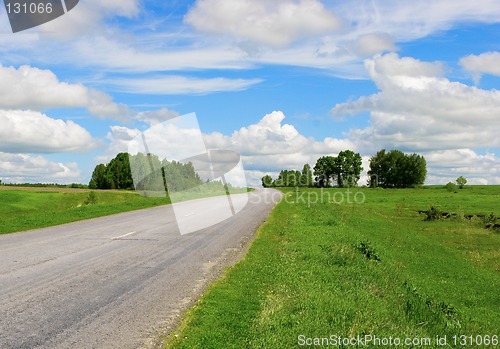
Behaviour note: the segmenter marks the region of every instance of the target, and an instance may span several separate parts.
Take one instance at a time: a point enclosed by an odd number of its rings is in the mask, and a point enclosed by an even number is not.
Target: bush
[[[445,187],[448,192],[452,192],[457,193],[457,190],[458,186],[454,183],[452,182],[448,182]]]
[[[485,215],[483,219],[485,224],[495,224],[497,219],[497,218],[492,211],[489,215]]]
[[[424,212],[426,215],[426,221],[431,221],[438,220],[442,217],[442,213],[440,209],[435,206],[431,206],[429,209]]]
[[[84,203],[86,205],[92,205],[97,203],[97,196],[95,192],[96,191],[90,191]]]

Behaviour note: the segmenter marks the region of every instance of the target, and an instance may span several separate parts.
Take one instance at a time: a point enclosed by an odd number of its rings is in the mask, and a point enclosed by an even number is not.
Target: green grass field
[[[244,260],[228,270],[222,279],[214,283],[188,313],[177,332],[166,338],[166,348],[287,348],[327,342],[315,342],[314,337],[329,341],[368,335],[376,336],[380,340],[389,338],[415,341],[411,347],[494,347],[500,333],[500,230],[485,229],[484,218],[466,219],[468,214],[500,215],[500,186],[473,186],[454,193],[439,187],[394,190],[372,189],[350,189],[351,202],[356,198],[359,203],[347,203],[347,190],[338,189],[284,190],[286,197],[274,210],[265,224],[259,229],[257,237]],[[431,205],[456,216],[428,222],[418,210],[427,210]],[[447,339],[447,346],[435,345],[436,335]],[[389,347],[370,343],[365,343],[367,347]]]
[[[33,188],[24,191],[14,187],[4,187],[0,192],[0,234],[8,233],[44,227],[103,216],[121,212],[151,207],[169,203],[167,198],[145,198],[134,192],[104,191],[96,191],[92,195],[90,191],[80,190],[57,190],[50,191]]]

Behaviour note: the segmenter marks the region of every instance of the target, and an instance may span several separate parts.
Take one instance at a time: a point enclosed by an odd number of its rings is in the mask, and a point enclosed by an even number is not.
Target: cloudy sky
[[[384,148],[424,154],[428,164],[427,184],[445,183],[463,175],[476,184],[500,184],[500,69],[500,2],[496,0],[350,0],[199,0],[195,1],[81,0],[77,7],[62,17],[38,27],[13,34],[4,7],[0,6],[0,179],[6,182],[30,182],[87,183],[96,164],[109,161],[138,133],[175,116],[195,112],[207,147],[234,150],[242,155],[249,183],[256,184],[264,173],[274,174],[281,169],[300,169],[305,162],[313,165],[317,157],[349,149],[362,153],[366,170],[369,157]]]

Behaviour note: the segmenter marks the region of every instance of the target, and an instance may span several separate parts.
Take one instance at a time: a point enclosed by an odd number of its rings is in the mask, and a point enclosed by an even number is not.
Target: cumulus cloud
[[[123,126],[114,125],[110,127],[110,131],[107,133],[106,138],[109,142],[109,143],[104,153],[97,157],[96,160],[100,163],[107,163],[119,153],[124,152],[128,152],[128,145],[136,136],[140,134],[140,130],[135,128],[133,129]]]
[[[100,142],[92,137],[87,130],[70,120],[66,121],[53,119],[44,114],[35,111],[7,110],[0,110],[0,148],[1,152],[38,153],[77,152],[84,152],[95,148]]]
[[[440,150],[424,153],[427,163],[429,175],[428,182],[439,184],[445,184],[449,182],[453,182],[460,176],[465,176],[470,184],[500,184],[500,159],[493,153],[488,153],[481,155],[471,149]]]
[[[498,136],[500,129],[497,119],[500,114],[500,90],[484,90],[440,77],[443,67],[440,63],[423,62],[409,57],[401,58],[396,54],[387,54],[366,61],[365,65],[372,79],[381,91],[374,95],[363,97],[351,102],[337,104],[331,111],[336,116],[370,111],[370,125],[364,129],[355,129],[350,132],[350,138],[364,150],[396,147],[406,151],[487,147],[498,147],[500,143]]]
[[[90,112],[100,117],[107,117],[122,120],[129,118],[132,114],[126,105],[114,103],[111,96],[99,91],[88,88],[80,84],[72,84],[60,81],[52,71],[37,68],[25,65],[18,68],[12,67],[5,67],[0,64],[0,108],[9,109],[28,109],[41,110],[47,108],[86,107]]]
[[[244,90],[253,85],[263,81],[260,79],[238,79],[216,78],[204,79],[181,76],[160,76],[151,78],[135,79],[116,79],[109,81],[117,90],[130,93],[147,94],[203,94],[215,92],[240,91]]]
[[[466,70],[472,73],[472,75],[476,83],[479,83],[482,74],[490,74],[500,76],[500,52],[489,52],[478,55],[470,55],[463,57],[460,61],[461,66]]]
[[[273,1],[261,0],[235,0],[231,1],[217,0],[198,0],[185,17],[185,22],[191,25],[200,31],[218,34],[230,34],[239,39],[245,39],[273,46],[283,46],[301,38],[338,30],[341,26],[341,20],[334,14],[326,9],[320,1],[314,0],[302,0],[298,1],[284,0]]]
[[[205,134],[204,138],[208,148],[224,148],[234,150],[242,155],[247,168],[262,170],[301,168],[304,163],[314,162],[319,155],[334,154],[346,149],[356,149],[355,145],[347,139],[326,138],[322,141],[318,141],[313,138],[308,138],[300,134],[293,125],[282,123],[286,116],[280,111],[275,111],[264,116],[258,123],[245,127],[233,132],[231,136],[226,136],[219,133]]]
[[[80,170],[76,163],[58,163],[50,161],[40,156],[36,156],[25,154],[18,154],[4,153],[0,152],[0,170],[2,182],[11,183],[55,183],[66,184],[81,181]]]

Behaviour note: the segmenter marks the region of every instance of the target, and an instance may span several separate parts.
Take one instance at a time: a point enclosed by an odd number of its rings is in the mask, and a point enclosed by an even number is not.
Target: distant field
[[[229,270],[222,279],[214,283],[188,314],[177,333],[166,338],[168,348],[288,348],[317,343],[314,338],[322,338],[322,345],[347,338],[369,335],[386,340],[390,337],[414,341],[412,347],[497,347],[500,331],[500,231],[484,227],[500,215],[500,186],[473,186],[453,193],[441,187],[393,190],[373,189],[307,189],[301,190],[285,189],[286,196],[259,230],[258,235],[245,259]],[[426,221],[426,215],[418,212],[428,210],[430,205],[449,214],[449,218]],[[436,336],[446,336],[447,346],[436,345]],[[389,347],[389,345],[375,345],[371,342],[366,347]],[[351,344],[337,347],[357,347]],[[353,203],[346,202],[349,194]]]
[[[161,205],[170,202],[165,198],[145,198],[134,192],[120,191],[92,191],[83,189],[61,188],[27,188],[0,186],[0,234],[45,227],[117,213]]]

